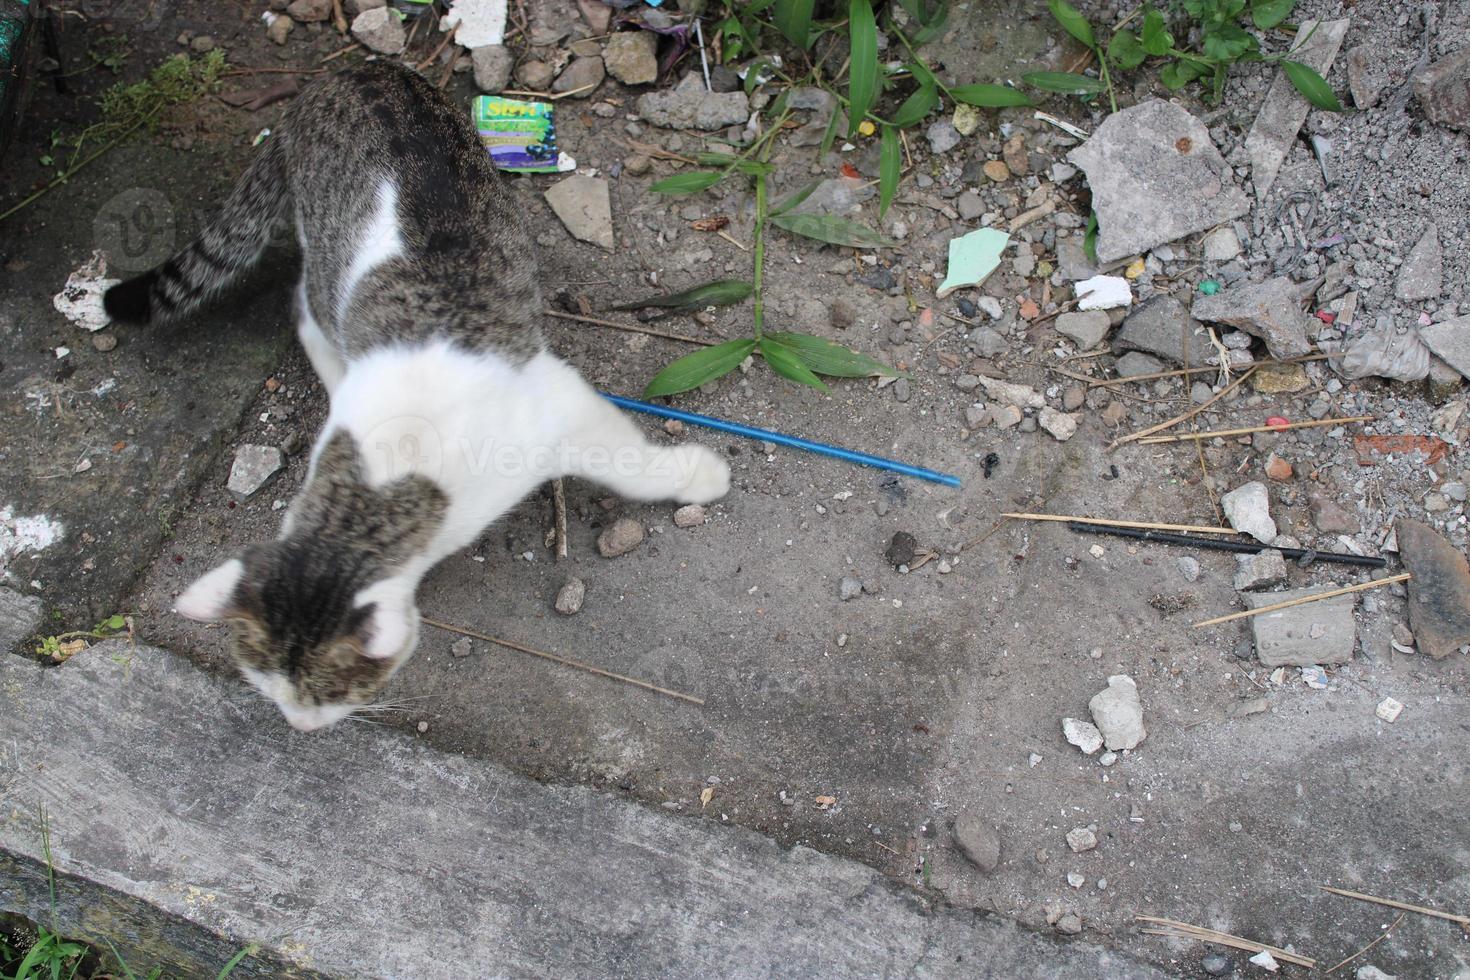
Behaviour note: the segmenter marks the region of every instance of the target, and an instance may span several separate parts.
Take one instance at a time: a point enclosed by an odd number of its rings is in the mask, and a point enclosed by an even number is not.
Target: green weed
[[[35,648],[36,654],[60,663],[87,648],[91,640],[106,639],[130,629],[127,616],[120,614],[115,614],[98,623],[90,630],[73,631],[40,637]]]

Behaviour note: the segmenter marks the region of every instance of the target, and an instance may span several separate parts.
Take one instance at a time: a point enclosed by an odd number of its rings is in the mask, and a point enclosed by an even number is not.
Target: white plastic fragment
[[[1375,713],[1377,717],[1390,724],[1394,723],[1404,708],[1403,704],[1393,697],[1386,697],[1375,707]]]
[[[1274,973],[1279,970],[1279,964],[1267,950],[1262,950],[1250,958],[1249,962],[1270,972]]]
[[[62,290],[53,297],[53,306],[69,320],[88,331],[95,332],[108,325],[110,321],[103,307],[102,297],[106,290],[121,280],[106,278],[107,268],[105,258],[100,250],[95,250],[90,259],[70,274]]]
[[[459,45],[472,50],[476,48],[503,43],[508,10],[508,0],[453,0],[447,13],[440,23],[440,32],[447,31],[459,26],[454,39]]]
[[[1124,277],[1098,275],[1077,283],[1075,287],[1075,294],[1080,297],[1077,308],[1082,311],[1093,310],[1102,310],[1130,306],[1132,302],[1132,293],[1128,282]]]

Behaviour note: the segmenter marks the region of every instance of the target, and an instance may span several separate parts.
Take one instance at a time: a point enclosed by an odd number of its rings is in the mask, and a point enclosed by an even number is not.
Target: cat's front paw
[[[715,452],[701,446],[689,446],[680,448],[682,477],[674,498],[678,503],[693,504],[706,504],[725,496],[730,487],[730,469],[728,463]]]

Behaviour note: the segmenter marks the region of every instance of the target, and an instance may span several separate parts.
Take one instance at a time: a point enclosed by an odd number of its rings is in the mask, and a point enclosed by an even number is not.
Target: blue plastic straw
[[[755,440],[767,441],[847,461],[894,472],[954,487],[961,487],[959,477],[892,460],[716,418],[602,392],[603,397],[622,408],[717,430]]]

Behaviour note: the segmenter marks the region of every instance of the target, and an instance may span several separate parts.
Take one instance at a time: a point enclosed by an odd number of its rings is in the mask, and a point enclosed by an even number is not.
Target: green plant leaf
[[[699,192],[715,185],[726,175],[723,171],[689,171],[679,173],[655,182],[648,188],[655,193],[673,195],[683,195]]]
[[[1097,254],[1096,245],[1099,229],[1099,224],[1095,210],[1089,212],[1088,222],[1085,229],[1083,245],[1085,255],[1093,264],[1097,264]]]
[[[919,122],[938,104],[937,90],[932,86],[924,85],[910,95],[892,116],[892,122],[895,127],[906,128]]]
[[[819,158],[825,156],[831,149],[838,131],[839,120],[844,117],[842,113],[834,110],[827,124],[819,150]]]
[[[216,980],[227,980],[244,959],[255,956],[259,951],[259,944],[251,943],[240,950],[226,963],[217,976]]]
[[[100,622],[96,628],[97,631],[109,631],[114,632],[122,630],[126,624],[126,618],[121,614],[115,614]]]
[[[1097,46],[1092,27],[1084,15],[1065,0],[1048,0],[1048,6],[1053,16],[1068,33],[1088,47],[1095,50]]]
[[[748,158],[734,160],[732,164],[734,168],[742,173],[752,176],[768,176],[774,172],[774,167],[770,164]]]
[[[1110,42],[1107,51],[1107,58],[1121,69],[1130,70],[1139,66],[1147,58],[1148,54],[1141,45],[1137,35],[1130,30],[1117,31]]]
[[[707,307],[731,305],[741,302],[753,292],[752,283],[742,280],[717,280],[698,285],[676,293],[658,295],[608,308],[613,311],[637,310],[651,307],[681,309],[703,309]]]
[[[1010,86],[984,83],[978,83],[949,88],[948,94],[957,101],[978,107],[991,108],[1032,105],[1030,98],[1023,92]]]
[[[1341,112],[1343,108],[1331,88],[1322,76],[1309,66],[1292,60],[1283,60],[1282,67],[1288,78],[1299,92],[1315,107],[1328,111]]]
[[[850,60],[849,64],[848,109],[849,139],[856,134],[858,126],[871,108],[878,89],[878,74],[877,29],[870,0],[850,0],[849,13]]]
[[[879,233],[858,222],[836,216],[802,213],[786,213],[770,218],[770,222],[783,230],[830,244],[862,248],[891,247],[896,244]]]
[[[768,332],[765,336],[792,350],[808,368],[817,374],[838,377],[900,376],[901,372],[870,357],[828,340],[807,334],[787,332]]]
[[[880,190],[879,217],[883,217],[891,204],[897,189],[902,167],[901,151],[897,129],[891,125],[883,125],[881,133],[879,186]]]
[[[771,208],[768,212],[768,218],[782,214],[794,208],[811,195],[822,182],[823,178],[815,178],[792,193]]]
[[[1260,30],[1270,30],[1284,21],[1290,13],[1295,4],[1295,0],[1251,0],[1251,17],[1254,24]]]
[[[1258,44],[1257,39],[1235,23],[1224,23],[1215,28],[1206,30],[1203,35],[1201,49],[1205,56],[1218,61],[1227,62],[1234,62],[1249,51],[1255,50]]]
[[[1022,80],[1030,86],[1052,92],[1082,96],[1096,95],[1106,90],[1106,86],[1101,80],[1078,74],[1055,72],[1030,72],[1022,75]]]
[[[900,0],[901,5],[919,28],[909,39],[914,48],[921,47],[938,37],[944,32],[949,12],[947,0],[940,0],[930,8],[926,0]]]
[[[756,349],[756,341],[752,338],[744,338],[709,347],[670,363],[653,378],[645,389],[644,396],[648,398],[674,394],[694,389],[733,370]]]
[[[916,82],[922,87],[932,87],[937,88],[939,84],[935,74],[920,60],[906,63],[905,67]]]
[[[1168,90],[1175,91],[1183,87],[1206,73],[1206,69],[1194,62],[1179,60],[1165,66],[1160,73],[1160,81]]]
[[[796,46],[805,49],[808,44],[814,4],[815,0],[775,0],[773,12],[773,22],[779,31]]]
[[[779,375],[793,381],[815,388],[824,392],[829,392],[828,386],[805,365],[795,351],[774,340],[768,335],[759,342],[760,352],[770,367]]]
[[[1173,36],[1167,31],[1164,15],[1158,11],[1151,8],[1146,10],[1140,35],[1140,44],[1150,56],[1162,56],[1167,54],[1174,44]]]

